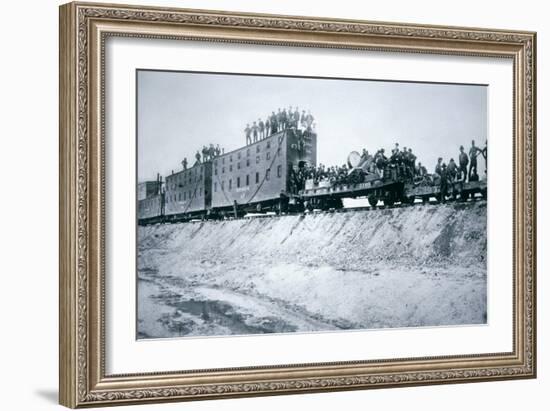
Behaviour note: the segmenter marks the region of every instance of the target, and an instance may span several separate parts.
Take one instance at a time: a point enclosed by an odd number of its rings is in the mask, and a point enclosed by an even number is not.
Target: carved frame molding
[[[536,374],[536,131],[535,126],[536,34],[524,32],[340,20],[179,9],[154,8],[84,3],[70,3],[60,7],[60,403],[70,407],[273,394],[480,381],[516,378],[533,378]],[[106,376],[104,370],[104,192],[104,101],[104,43],[109,36],[215,41],[294,46],[345,48],[420,53],[508,57],[514,61],[514,277],[514,351],[510,353],[491,353],[484,355],[399,359],[373,361],[257,367],[134,375]]]

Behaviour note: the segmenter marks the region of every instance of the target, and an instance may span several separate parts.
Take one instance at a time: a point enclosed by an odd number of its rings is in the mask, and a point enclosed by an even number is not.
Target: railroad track
[[[300,215],[315,214],[315,215],[320,214],[343,213],[359,211],[370,211],[396,209],[428,205],[460,204],[479,202],[487,201],[481,197],[477,197],[473,199],[463,200],[449,200],[444,203],[436,201],[430,201],[425,204],[420,202],[412,204],[404,204],[398,203],[391,206],[382,205],[378,206],[368,206],[350,207],[338,209],[322,210],[318,209],[308,212],[295,212],[280,214],[259,214],[251,216],[231,217],[221,220],[213,220],[195,219],[187,221],[172,222],[172,224],[183,223],[201,223],[205,221],[221,221],[232,221],[256,219],[275,218],[282,218]]]

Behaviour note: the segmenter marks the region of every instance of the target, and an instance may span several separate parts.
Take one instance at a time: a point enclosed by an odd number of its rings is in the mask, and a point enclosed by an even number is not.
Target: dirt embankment
[[[264,332],[299,331],[464,324],[482,324],[486,322],[486,203],[477,202],[440,205],[427,205],[395,209],[249,219],[139,227],[138,269],[142,287],[138,304],[140,326],[146,336],[207,335]]]
[[[486,204],[482,202],[442,205],[430,205],[382,210],[319,214],[234,220],[228,221],[149,226],[139,228],[140,249],[161,248],[174,251],[179,261],[184,262],[186,258],[222,261],[273,260],[279,259],[304,264],[329,265],[336,268],[361,270],[368,264],[386,263],[395,266],[410,264],[415,266],[432,265],[485,266],[486,250]]]

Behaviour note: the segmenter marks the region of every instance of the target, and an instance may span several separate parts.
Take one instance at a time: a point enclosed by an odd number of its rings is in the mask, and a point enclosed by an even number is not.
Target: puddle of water
[[[287,322],[283,319],[272,316],[255,317],[249,313],[242,312],[238,307],[224,301],[189,298],[170,290],[164,288],[150,278],[140,278],[138,282],[138,339],[176,337],[195,335],[226,335],[294,332],[298,330],[296,326]]]

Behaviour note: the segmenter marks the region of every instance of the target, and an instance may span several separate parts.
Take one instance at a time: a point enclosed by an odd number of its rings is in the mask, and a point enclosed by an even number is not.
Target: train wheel
[[[422,199],[422,204],[427,204],[429,201],[429,196],[423,196]]]
[[[332,206],[336,209],[342,209],[343,207],[343,202],[341,198],[336,198],[331,202],[333,203]]]
[[[368,199],[368,201],[371,207],[376,207],[377,203],[378,203],[378,199],[374,196],[369,196]]]
[[[466,201],[468,199],[469,195],[468,193],[463,191],[463,192],[460,193],[460,196],[461,200]]]
[[[393,197],[387,197],[383,199],[385,207],[386,206],[388,206],[390,207],[394,205],[394,201]]]
[[[481,191],[481,192],[483,199],[485,199],[486,201],[487,197],[487,190],[485,189]]]
[[[330,204],[328,200],[320,200],[319,203],[319,208],[323,211],[328,211],[330,208]]]

